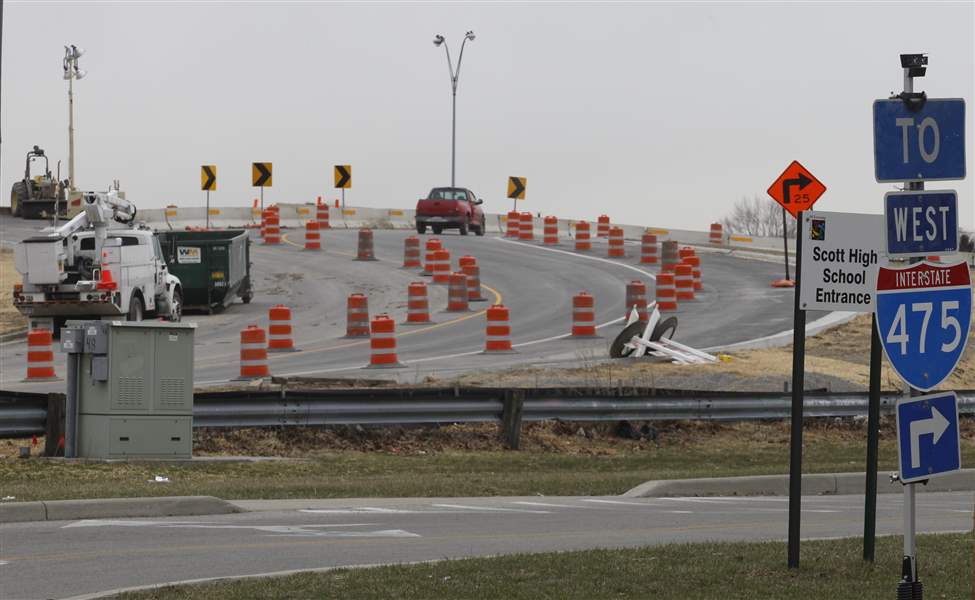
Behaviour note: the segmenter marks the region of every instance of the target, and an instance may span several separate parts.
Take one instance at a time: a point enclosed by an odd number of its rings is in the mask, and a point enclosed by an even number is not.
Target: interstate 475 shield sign
[[[925,261],[902,268],[879,267],[877,283],[876,310],[878,334],[886,354],[895,371],[911,386],[924,391],[934,388],[946,379],[955,368],[964,350],[969,333],[972,311],[972,292],[968,266],[963,262],[951,265],[936,264]]]

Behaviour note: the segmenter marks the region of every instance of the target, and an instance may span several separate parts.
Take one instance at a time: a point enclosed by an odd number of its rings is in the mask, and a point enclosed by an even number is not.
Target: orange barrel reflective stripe
[[[269,376],[265,330],[255,325],[251,325],[240,331],[240,379],[249,379]]]
[[[467,276],[461,272],[457,272],[449,274],[448,299],[447,312],[464,312],[469,310],[468,295],[468,288]]]
[[[554,216],[546,216],[544,220],[543,239],[543,243],[547,245],[556,245],[559,243],[558,230],[558,219]]]
[[[306,222],[304,250],[320,250],[321,248],[319,226],[319,222],[315,220],[309,220]]]
[[[276,207],[272,207],[268,210],[265,222],[265,228],[264,243],[270,245],[275,245],[280,244],[281,239],[280,234],[280,220],[279,211]]]
[[[647,304],[647,292],[646,285],[643,281],[633,280],[626,284],[625,292],[626,304],[624,318],[628,317],[632,309],[636,307],[640,321],[648,321]]]
[[[26,381],[42,381],[56,379],[54,364],[54,355],[52,347],[52,332],[47,329],[34,328],[30,330],[27,337],[27,358]]]
[[[422,267],[420,256],[420,239],[416,236],[409,236],[404,239],[404,255],[403,268],[413,268]]]
[[[679,302],[687,300],[694,300],[693,275],[693,270],[690,264],[683,262],[675,266],[675,281],[676,297]]]
[[[405,324],[413,324],[430,323],[431,321],[429,310],[429,305],[427,287],[425,282],[420,281],[418,282],[411,282],[408,287],[407,319]]]
[[[718,223],[714,223],[710,225],[709,238],[709,243],[719,245],[723,243],[723,228],[722,224]]]
[[[597,237],[608,237],[610,230],[610,218],[606,215],[599,215],[597,223]]]
[[[398,362],[396,350],[395,323],[387,314],[379,314],[371,322],[370,348],[371,352],[369,367],[378,368],[383,367],[387,368],[403,366]]]
[[[433,275],[433,266],[436,262],[436,251],[442,249],[442,245],[440,240],[436,238],[431,238],[426,240],[425,247],[425,257],[423,269],[420,275]]]
[[[524,212],[520,214],[520,227],[519,240],[534,240],[534,220],[532,214],[529,212]]]
[[[509,211],[507,214],[506,223],[507,224],[505,237],[516,238],[520,236],[520,213],[513,211]]]
[[[488,308],[486,312],[487,322],[485,352],[507,352],[512,351],[511,336],[511,329],[509,323],[509,309],[502,304],[496,304]]]
[[[575,229],[576,233],[575,240],[575,251],[590,251],[592,247],[591,242],[590,223],[583,221],[575,223]]]
[[[607,254],[609,258],[625,258],[625,252],[623,230],[619,227],[612,227],[609,232],[608,247],[608,252]]]
[[[347,337],[369,337],[369,325],[368,298],[364,294],[356,293],[348,295],[347,304]]]
[[[660,312],[673,312],[677,311],[678,307],[674,282],[674,273],[661,273],[657,275],[656,282],[656,297],[657,307]]]
[[[272,352],[291,351],[295,351],[293,340],[293,333],[291,321],[291,308],[281,305],[277,305],[269,308],[268,350]]]
[[[642,235],[641,246],[641,253],[640,264],[657,264],[658,260],[657,253],[657,238],[655,234],[646,233]]]
[[[594,297],[587,293],[583,292],[573,296],[573,318],[572,323],[571,336],[575,338],[596,337]]]
[[[475,257],[471,256],[463,256],[459,258],[460,271],[467,275],[468,293],[468,301],[482,301],[486,299],[481,294],[480,271]]]
[[[697,255],[686,258],[687,262],[691,265],[693,278],[693,288],[695,292],[703,289],[701,267],[701,258]]]
[[[432,276],[434,284],[441,284],[445,285],[449,284],[450,272],[450,254],[448,250],[442,248],[434,252],[435,260],[433,267],[433,272]]]
[[[355,260],[364,261],[372,261],[376,260],[373,249],[373,232],[367,228],[359,229],[357,256]]]
[[[318,197],[317,201],[316,218],[319,225],[319,229],[330,229],[330,211],[328,203],[323,203],[321,197]]]

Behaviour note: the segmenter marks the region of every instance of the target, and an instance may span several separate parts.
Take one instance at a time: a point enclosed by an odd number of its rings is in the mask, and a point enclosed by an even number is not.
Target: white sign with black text
[[[873,312],[875,308],[875,292],[878,268],[889,263],[885,255],[884,234],[885,221],[883,215],[807,211],[802,214],[801,234],[802,240],[800,308],[804,310]]]

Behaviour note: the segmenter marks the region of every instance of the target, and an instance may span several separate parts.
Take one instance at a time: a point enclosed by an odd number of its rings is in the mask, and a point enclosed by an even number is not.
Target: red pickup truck
[[[475,197],[473,192],[465,188],[444,187],[432,189],[427,198],[418,200],[415,217],[417,232],[424,235],[428,226],[435,234],[440,234],[445,228],[458,228],[460,235],[467,235],[468,231],[473,231],[476,235],[481,236],[485,234],[485,216],[480,206],[484,201]]]

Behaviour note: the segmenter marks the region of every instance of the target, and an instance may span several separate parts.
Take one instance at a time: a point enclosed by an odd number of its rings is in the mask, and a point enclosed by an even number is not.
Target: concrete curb
[[[634,498],[678,496],[787,496],[789,492],[789,475],[767,475],[735,477],[648,481],[626,492],[621,496]],[[833,474],[805,474],[802,478],[802,495],[840,495],[863,494],[865,490],[865,473],[837,473]],[[975,469],[964,469],[959,472],[929,480],[929,484],[920,486],[917,490],[931,492],[954,491],[975,491]],[[878,473],[878,493],[898,493],[903,489],[900,485],[891,484],[887,472]]]
[[[152,498],[123,498],[21,502],[0,504],[0,523],[13,523],[18,522],[141,517],[192,516],[199,515],[226,514],[242,512],[239,508],[224,500],[210,496],[175,496]]]
[[[22,329],[13,331],[8,333],[0,334],[0,343],[4,343],[17,340],[26,339],[29,330],[27,327]]]

